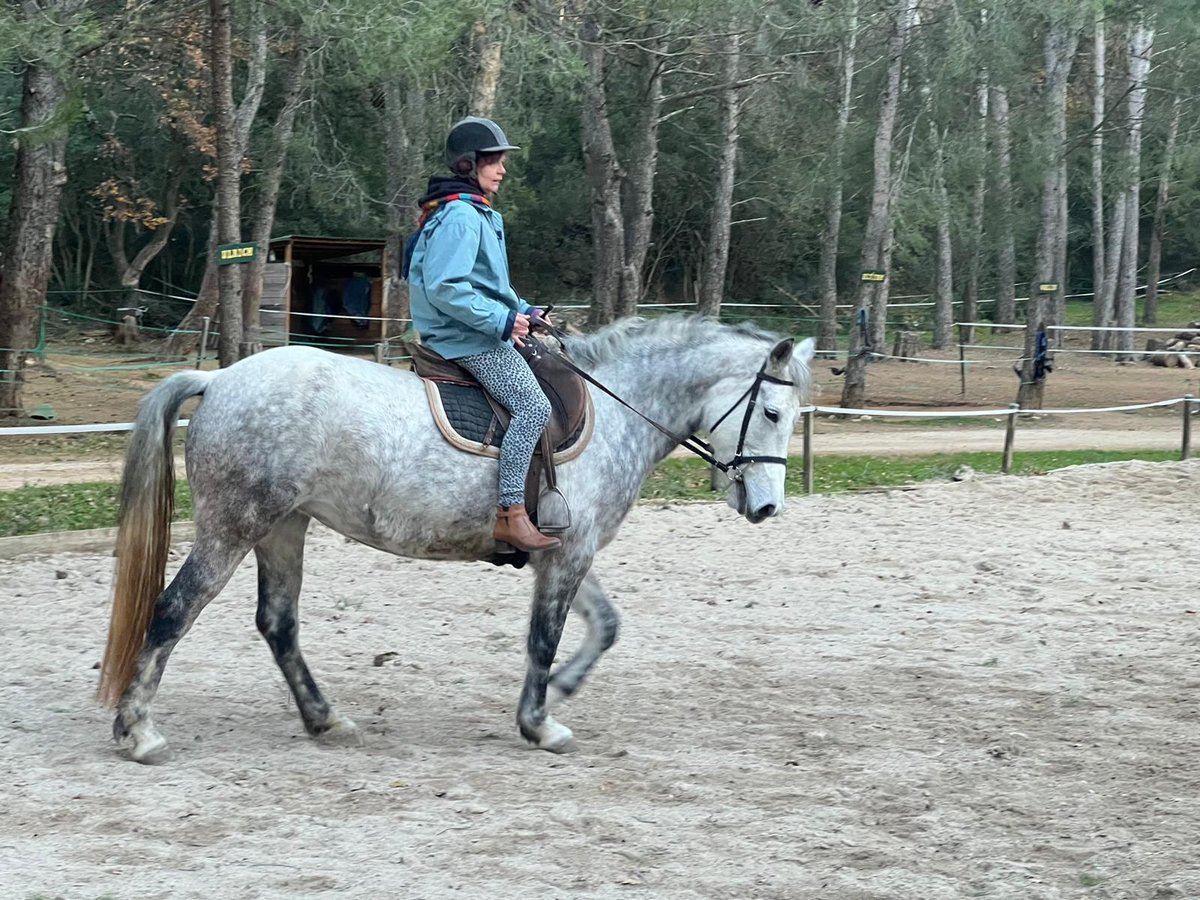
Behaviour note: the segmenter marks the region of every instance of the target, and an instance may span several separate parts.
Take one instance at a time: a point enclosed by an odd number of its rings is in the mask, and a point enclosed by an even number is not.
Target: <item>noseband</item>
[[[554,352],[559,360],[568,368],[647,422],[678,445],[699,457],[735,482],[742,482],[744,478],[744,467],[757,462],[787,465],[786,457],[756,455],[746,456],[743,452],[747,433],[761,387],[764,382],[793,387],[795,382],[775,377],[766,373],[767,359],[763,363],[755,377],[754,381],[730,407],[707,431],[711,434],[744,400],[748,399],[740,430],[738,442],[733,458],[724,463],[715,457],[712,446],[694,433],[686,436],[679,435],[649,417],[625,401],[572,362],[564,353]],[[543,344],[538,344],[538,351],[549,349]],[[533,340],[531,334],[526,340]],[[554,333],[558,329],[549,329]]]

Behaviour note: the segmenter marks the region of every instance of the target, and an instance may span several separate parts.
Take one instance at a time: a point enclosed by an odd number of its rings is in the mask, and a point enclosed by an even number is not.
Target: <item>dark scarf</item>
[[[414,231],[406,243],[402,271],[402,278],[407,279],[412,251],[423,228],[430,216],[445,202],[451,198],[466,198],[490,206],[490,201],[483,194],[480,187],[476,182],[454,177],[432,176],[429,181],[426,193],[418,202],[420,212]]]
[[[418,233],[431,214],[448,198],[461,195],[490,206],[490,201],[484,196],[480,187],[476,182],[454,177],[432,176],[429,181],[426,194],[417,202],[421,211],[417,225]]]

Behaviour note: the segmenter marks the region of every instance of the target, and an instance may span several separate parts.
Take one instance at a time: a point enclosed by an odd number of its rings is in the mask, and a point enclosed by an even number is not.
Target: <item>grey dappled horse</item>
[[[497,462],[452,449],[435,426],[423,386],[413,373],[309,348],[288,346],[254,355],[224,370],[180,372],[165,380],[141,400],[123,474],[112,619],[99,690],[100,699],[117,705],[113,736],[132,743],[130,757],[146,764],[167,759],[167,742],[151,721],[150,708],[171,651],[252,548],[258,561],[257,623],[295,697],[308,734],[336,741],[358,741],[354,724],[328,704],[301,655],[297,640],[303,549],[310,517],[366,545],[402,556],[452,560],[484,560],[492,557]],[[573,361],[630,404],[674,433],[707,435],[717,460],[736,461],[728,502],[754,524],[778,513],[784,505],[786,448],[807,389],[812,341],[794,342],[748,326],[730,326],[696,316],[653,320],[626,319],[588,336],[563,337]],[[527,671],[516,717],[522,736],[540,748],[558,752],[571,746],[571,731],[546,713],[554,702],[573,693],[617,635],[619,619],[591,567],[596,553],[612,540],[654,466],[671,452],[675,441],[594,389],[595,433],[581,456],[558,467],[558,482],[574,513],[561,548],[529,557],[536,575],[527,649]],[[195,541],[186,561],[164,591],[174,479],[170,439],[182,403],[198,394],[204,396],[187,429],[186,466],[194,503]],[[573,606],[588,626],[579,651],[551,674],[566,614]]]

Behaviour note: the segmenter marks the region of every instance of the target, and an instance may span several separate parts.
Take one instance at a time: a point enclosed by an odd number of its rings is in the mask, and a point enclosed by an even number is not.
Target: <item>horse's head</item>
[[[742,374],[721,379],[714,389],[706,406],[706,420],[715,423],[708,433],[717,460],[732,464],[727,502],[749,521],[756,524],[779,513],[784,507],[786,462],[790,440],[809,384],[808,364],[814,353],[813,339],[806,339],[797,345],[789,338],[780,341],[770,348],[757,375]]]

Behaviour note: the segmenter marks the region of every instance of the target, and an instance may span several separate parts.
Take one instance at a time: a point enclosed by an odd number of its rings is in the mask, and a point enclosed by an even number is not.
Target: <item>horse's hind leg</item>
[[[547,690],[546,704],[548,708],[575,693],[604,652],[608,650],[617,639],[620,619],[617,611],[606,595],[600,582],[593,571],[588,573],[577,593],[571,608],[585,620],[587,632],[577,652],[551,675]]]
[[[129,755],[135,761],[151,764],[165,762],[169,756],[167,742],[154,725],[150,712],[165,666],[174,647],[190,628],[201,611],[223,588],[249,547],[234,549],[218,541],[206,541],[199,537],[186,561],[167,587],[156,599],[152,618],[136,664],[134,676],[119,700],[113,727],[114,737],[118,742],[130,737],[134,741]]]
[[[278,524],[255,548],[258,565],[258,590],[257,627],[270,647],[295,699],[306,730],[310,735],[327,740],[357,742],[358,736],[354,723],[338,714],[325,699],[307,667],[298,643],[298,602],[302,580],[303,553],[306,531],[310,517],[301,513],[293,513]]]
[[[555,752],[565,752],[573,747],[572,731],[548,716],[546,707],[550,668],[556,654],[567,612],[590,566],[590,560],[574,560],[551,556],[549,562],[537,573],[527,646],[527,673],[518,707],[517,720],[520,731],[526,739],[540,748]]]

